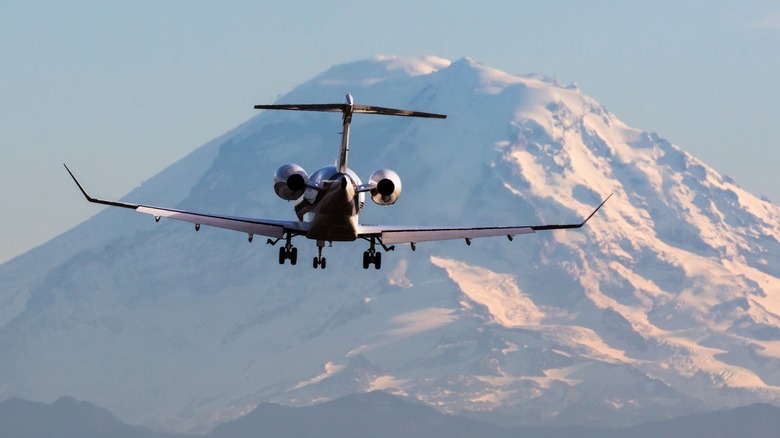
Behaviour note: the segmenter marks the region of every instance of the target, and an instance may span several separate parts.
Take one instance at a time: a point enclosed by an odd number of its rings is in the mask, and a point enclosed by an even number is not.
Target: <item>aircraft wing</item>
[[[361,225],[360,232],[360,237],[379,237],[382,244],[408,243],[415,244],[420,242],[429,241],[464,239],[469,243],[471,239],[476,238],[500,236],[506,236],[511,240],[515,235],[528,234],[540,231],[581,228],[604,204],[612,195],[610,194],[589,216],[579,223],[547,225],[517,226],[489,227],[413,227],[395,226]]]
[[[198,213],[175,209],[158,207],[94,198],[88,194],[66,165],[66,169],[85,197],[89,202],[131,209],[141,213],[150,214],[158,221],[163,217],[189,222],[196,224],[196,231],[202,224],[247,233],[251,239],[253,235],[260,235],[275,238],[282,238],[287,231],[296,234],[306,234],[305,223],[294,221],[280,221],[206,214]]]

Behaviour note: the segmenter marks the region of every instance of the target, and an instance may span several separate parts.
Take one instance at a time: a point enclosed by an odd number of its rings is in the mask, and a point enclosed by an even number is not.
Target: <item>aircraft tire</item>
[[[280,247],[279,250],[279,258],[278,260],[280,265],[283,265],[287,257],[286,256],[286,252],[284,247]]]
[[[377,252],[374,256],[374,266],[376,270],[379,270],[381,267],[382,258],[382,254],[381,252]]]
[[[365,251],[363,254],[363,269],[368,269],[369,266],[371,262],[370,257],[370,255],[368,251]]]
[[[290,251],[289,254],[289,258],[291,262],[291,265],[296,265],[297,261],[297,248],[293,247]]]

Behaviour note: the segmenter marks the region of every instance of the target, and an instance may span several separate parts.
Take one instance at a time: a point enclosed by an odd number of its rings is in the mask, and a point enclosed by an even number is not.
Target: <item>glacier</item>
[[[357,392],[380,390],[420,400],[440,410],[511,424],[578,424],[621,425],[760,402],[780,403],[780,208],[751,194],[660,135],[631,128],[580,89],[545,76],[508,74],[468,58],[457,60],[382,56],[333,67],[282,96],[278,103],[336,103],[348,91],[361,103],[449,114],[446,122],[357,116],[352,124],[350,166],[362,177],[384,166],[400,173],[405,193],[394,207],[365,206],[360,220],[365,223],[437,225],[526,225],[579,221],[610,192],[615,194],[584,229],[490,239],[403,246],[385,255],[383,271],[361,269],[362,242],[327,246],[328,270],[277,264],[274,248],[238,233],[204,227],[196,234],[189,224],[107,209],[49,242],[0,266],[0,399],[15,397],[52,402],[65,394],[106,407],[127,422],[173,431],[205,431],[267,402],[303,406]],[[292,205],[275,197],[270,178],[278,165],[294,161],[310,171],[332,162],[338,149],[338,117],[331,114],[264,112],[194,151],[127,195],[124,201],[243,216],[293,219]],[[312,242],[297,239],[303,261],[317,252]],[[73,208],[92,208],[73,187]],[[81,181],[96,196],[102,181]]]

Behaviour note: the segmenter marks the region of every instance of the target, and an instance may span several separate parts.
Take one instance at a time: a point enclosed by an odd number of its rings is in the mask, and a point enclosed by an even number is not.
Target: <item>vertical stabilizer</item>
[[[350,125],[354,108],[354,101],[351,94],[347,94],[345,97],[345,102],[343,112],[343,122],[340,147],[336,165],[341,174],[346,174],[347,170],[347,165],[349,146],[349,141]]]

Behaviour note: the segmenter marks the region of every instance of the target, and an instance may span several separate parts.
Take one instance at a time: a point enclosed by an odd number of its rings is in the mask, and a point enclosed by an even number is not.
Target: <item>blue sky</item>
[[[96,195],[118,198],[195,148],[253,116],[253,104],[269,102],[331,66],[381,54],[407,56],[433,55],[454,60],[467,56],[513,74],[540,73],[574,83],[631,126],[658,133],[755,193],[780,203],[780,185],[776,176],[780,155],[780,3],[769,1],[638,1],[528,2],[524,1],[422,2],[313,1],[279,2],[236,1],[214,2],[181,1],[4,1],[0,3],[0,179],[0,262],[6,261],[66,231],[99,211],[83,201],[60,164],[66,161]]]

